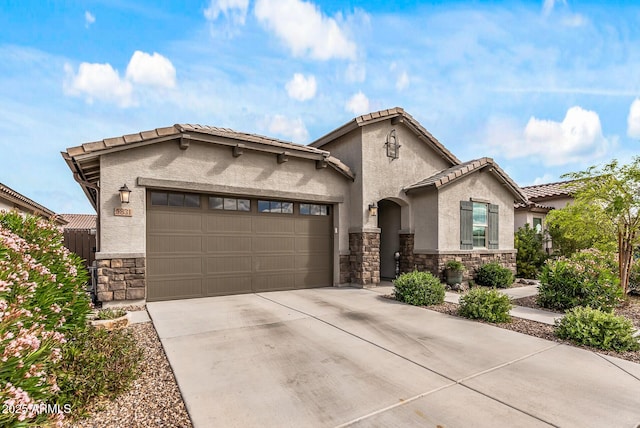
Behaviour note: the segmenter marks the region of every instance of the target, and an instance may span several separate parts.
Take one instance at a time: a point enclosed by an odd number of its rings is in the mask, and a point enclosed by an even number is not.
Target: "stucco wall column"
[[[380,281],[380,232],[354,232],[349,234],[350,255],[349,256],[349,266],[351,278],[351,283],[363,286],[372,285],[377,285]]]

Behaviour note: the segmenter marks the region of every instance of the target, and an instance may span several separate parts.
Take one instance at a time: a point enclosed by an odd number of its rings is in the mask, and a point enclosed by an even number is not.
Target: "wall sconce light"
[[[120,198],[121,203],[129,203],[130,199],[130,195],[131,191],[130,190],[125,183],[119,190]]]
[[[372,216],[377,216],[378,211],[378,207],[376,203],[373,203],[368,206],[369,211],[369,215]]]

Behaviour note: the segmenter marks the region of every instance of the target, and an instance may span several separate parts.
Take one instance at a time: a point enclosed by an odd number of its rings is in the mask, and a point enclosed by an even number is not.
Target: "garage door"
[[[149,191],[147,210],[147,300],[151,301],[327,286],[332,285],[333,271],[332,259],[333,247],[332,206],[277,200],[227,197],[158,191]]]

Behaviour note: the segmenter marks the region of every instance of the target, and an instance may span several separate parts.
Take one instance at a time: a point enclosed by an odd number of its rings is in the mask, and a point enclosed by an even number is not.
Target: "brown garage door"
[[[333,270],[332,261],[333,243],[331,206],[325,205],[263,199],[237,198],[156,191],[149,191],[147,211],[147,300],[152,301],[328,286],[332,284]]]

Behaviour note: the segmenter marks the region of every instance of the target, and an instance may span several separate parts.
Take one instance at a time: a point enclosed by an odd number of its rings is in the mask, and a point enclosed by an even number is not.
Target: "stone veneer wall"
[[[400,250],[400,273],[412,272],[415,268],[414,263],[414,234],[399,234]]]
[[[136,300],[145,298],[145,277],[146,271],[145,262],[145,258],[117,258],[113,259],[107,259],[97,260],[97,299],[102,302],[117,300]]]
[[[364,286],[369,285],[374,285],[380,283],[380,234],[372,232],[349,233],[349,245],[350,251],[349,260],[350,282],[356,284]]]
[[[516,251],[511,252],[485,253],[476,252],[445,254],[413,254],[415,266],[419,271],[428,271],[442,278],[446,263],[451,260],[456,260],[462,262],[466,268],[463,279],[466,280],[473,279],[475,274],[475,270],[483,265],[494,261],[509,269],[515,274],[516,270]]]
[[[350,283],[351,278],[350,269],[350,260],[349,262],[350,256],[348,255],[340,255],[339,258],[340,267],[339,276],[339,284],[345,284]]]

